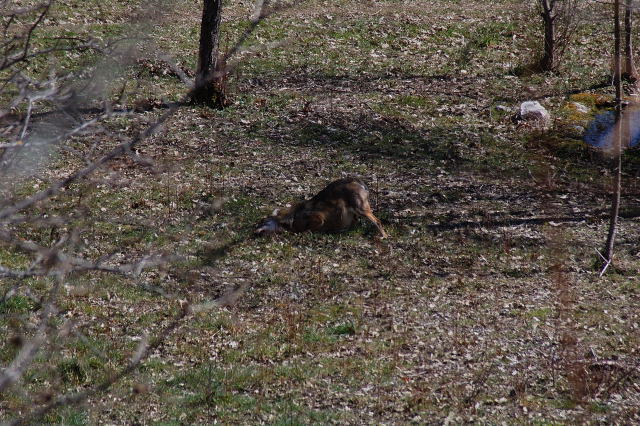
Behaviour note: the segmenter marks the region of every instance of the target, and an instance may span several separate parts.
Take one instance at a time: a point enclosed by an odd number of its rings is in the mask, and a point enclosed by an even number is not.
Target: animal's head
[[[292,224],[293,218],[288,215],[283,214],[279,208],[273,211],[272,215],[267,217],[259,222],[256,227],[254,231],[254,235],[259,236],[263,236],[270,235],[289,230]]]

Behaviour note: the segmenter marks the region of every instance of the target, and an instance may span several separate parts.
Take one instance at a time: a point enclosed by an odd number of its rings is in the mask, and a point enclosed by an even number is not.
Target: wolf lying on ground
[[[369,203],[369,192],[365,184],[357,178],[344,178],[331,183],[311,199],[303,201],[287,209],[276,209],[272,215],[260,221],[254,232],[257,235],[266,235],[284,231],[299,232],[309,231],[314,232],[339,232],[347,230],[351,227],[357,216],[365,217],[375,225],[381,237],[388,237],[380,221],[373,213]]]

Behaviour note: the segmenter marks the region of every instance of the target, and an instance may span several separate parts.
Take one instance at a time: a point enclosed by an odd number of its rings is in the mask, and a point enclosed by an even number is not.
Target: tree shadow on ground
[[[417,161],[438,162],[445,161],[451,166],[464,162],[468,156],[467,150],[478,145],[479,137],[459,126],[438,126],[427,128],[420,128],[401,118],[384,116],[371,111],[350,114],[337,110],[324,110],[322,111],[296,112],[289,118],[267,129],[263,135],[273,142],[302,146],[318,149],[329,149],[357,155],[367,159],[396,159],[410,162]]]

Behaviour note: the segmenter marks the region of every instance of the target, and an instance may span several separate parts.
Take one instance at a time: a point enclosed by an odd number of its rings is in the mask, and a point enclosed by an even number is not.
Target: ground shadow
[[[466,160],[472,148],[478,144],[480,137],[459,126],[436,126],[428,128],[420,128],[401,118],[384,116],[371,110],[348,114],[339,110],[325,109],[292,113],[292,118],[274,125],[267,129],[254,129],[259,136],[269,139],[271,143],[296,145],[319,149],[331,149],[357,155],[367,159],[401,159],[408,162],[415,161],[445,161],[450,165],[460,164]]]

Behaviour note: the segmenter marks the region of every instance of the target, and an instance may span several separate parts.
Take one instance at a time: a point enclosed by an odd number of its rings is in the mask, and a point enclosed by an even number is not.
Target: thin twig
[[[20,136],[20,141],[24,141],[24,140],[28,127],[31,116],[33,104],[33,100],[29,97],[28,102],[27,111],[26,116],[24,121],[24,125]]]
[[[601,271],[599,275],[599,277],[602,277],[611,263],[612,259],[606,259],[597,248],[595,250],[600,257],[604,263],[603,269]]]

